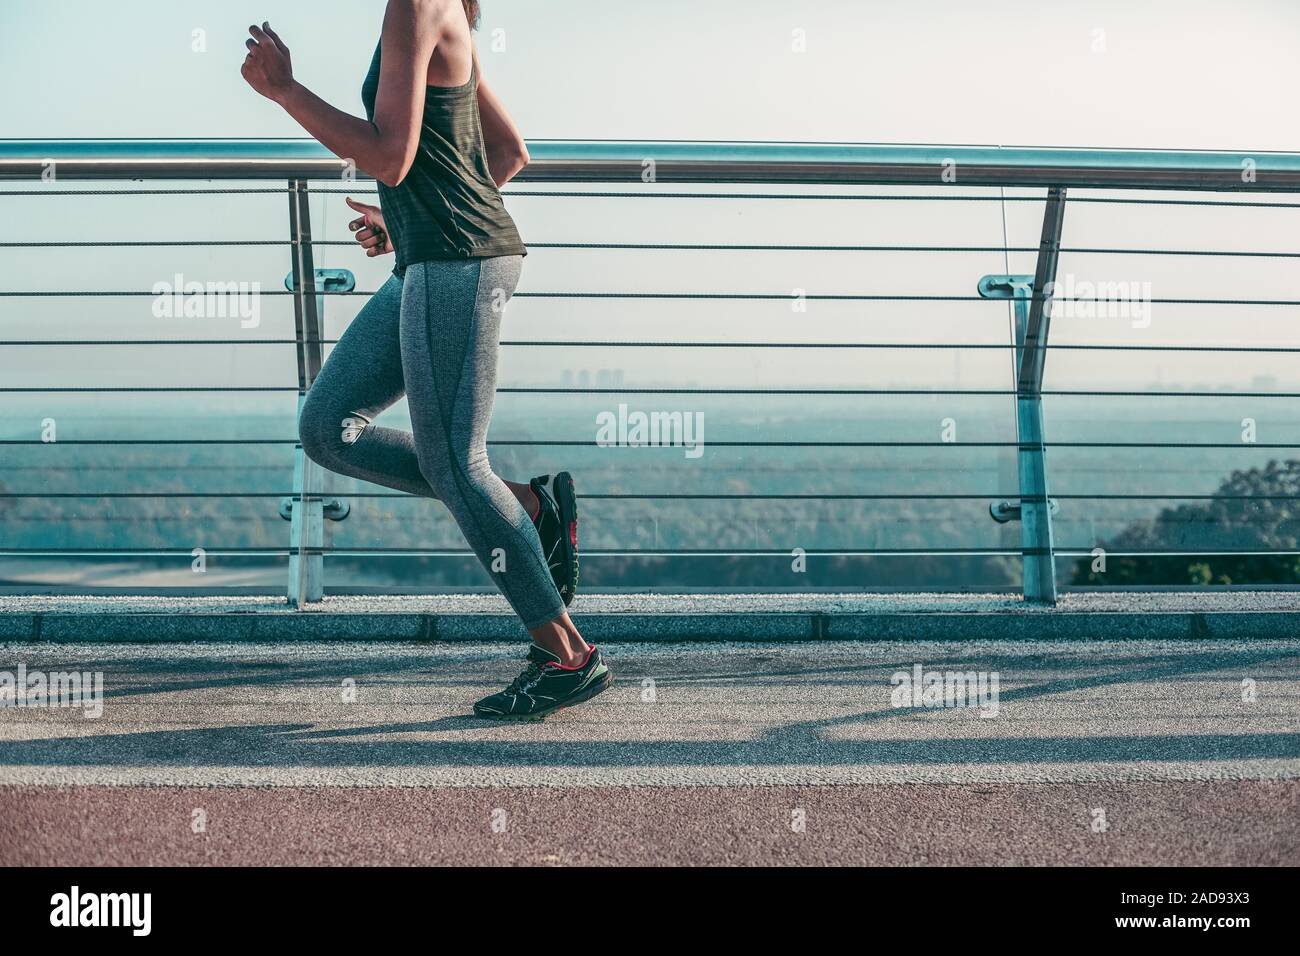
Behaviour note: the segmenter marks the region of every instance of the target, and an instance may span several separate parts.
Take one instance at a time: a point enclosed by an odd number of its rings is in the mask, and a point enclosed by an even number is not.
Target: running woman
[[[483,80],[472,36],[479,19],[479,0],[388,0],[379,43],[361,91],[366,118],[349,115],[328,104],[294,79],[289,48],[268,23],[251,27],[242,74],[253,90],[277,103],[324,147],[379,180],[379,207],[346,200],[361,215],[349,225],[368,257],[395,254],[395,273],[362,309],[335,346],[305,400],[299,424],[302,447],[312,460],[335,472],[444,502],[472,549],[533,638],[525,669],[505,690],[476,702],[474,713],[491,718],[534,719],[591,698],[608,687],[613,677],[597,649],[585,641],[565,609],[573,597],[578,575],[576,504],[572,480],[566,472],[521,483],[502,481],[489,466],[486,439],[495,393],[501,315],[518,282],[526,249],[498,191],[529,162],[525,143],[502,103]],[[378,426],[372,420],[406,394],[413,432]]]

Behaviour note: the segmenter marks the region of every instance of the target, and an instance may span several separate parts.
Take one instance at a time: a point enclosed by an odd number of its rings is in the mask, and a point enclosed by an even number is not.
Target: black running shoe
[[[577,508],[573,481],[569,472],[561,472],[554,476],[542,476],[531,480],[529,485],[539,500],[538,514],[534,521],[552,577],[564,604],[570,605],[575,595],[578,581]]]
[[[526,669],[503,691],[484,698],[473,705],[475,714],[480,717],[514,720],[540,720],[553,711],[586,701],[605,690],[612,683],[612,673],[604,663],[597,648],[593,646],[585,662],[573,668],[564,667],[557,656],[533,643],[529,649]]]

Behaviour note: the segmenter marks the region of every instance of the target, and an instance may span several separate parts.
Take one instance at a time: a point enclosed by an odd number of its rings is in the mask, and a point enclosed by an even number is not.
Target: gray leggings
[[[393,276],[360,311],[329,356],[305,400],[298,428],[304,451],[314,461],[331,471],[420,496],[437,498],[447,506],[469,544],[528,630],[557,618],[564,609],[530,517],[488,462],[486,439],[495,394],[501,313],[520,279],[522,256],[418,263],[408,266],[403,281]],[[406,394],[414,433],[374,425],[371,420]]]

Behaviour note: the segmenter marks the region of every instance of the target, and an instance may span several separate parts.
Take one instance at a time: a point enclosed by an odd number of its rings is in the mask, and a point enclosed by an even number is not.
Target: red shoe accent
[[[570,524],[569,534],[572,546],[576,549],[578,545],[577,538],[577,522],[575,518]]]
[[[560,670],[571,671],[576,671],[585,668],[589,662],[592,655],[596,650],[596,645],[593,644],[589,646],[589,651],[581,663],[572,666],[568,666],[555,662],[549,662],[547,666]]]

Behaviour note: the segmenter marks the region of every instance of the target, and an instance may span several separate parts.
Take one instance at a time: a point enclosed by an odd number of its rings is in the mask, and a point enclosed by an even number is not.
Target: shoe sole
[[[559,472],[555,477],[553,484],[555,496],[563,528],[561,538],[565,566],[568,570],[568,594],[561,588],[561,597],[566,607],[570,605],[575,597],[579,578],[579,560],[577,543],[577,524],[578,518],[576,494],[571,474],[567,472]]]
[[[588,701],[606,690],[612,683],[613,677],[612,672],[607,668],[606,674],[597,682],[580,693],[546,709],[525,714],[502,714],[474,711],[475,716],[486,719],[521,722],[532,722],[541,721],[554,712]]]

